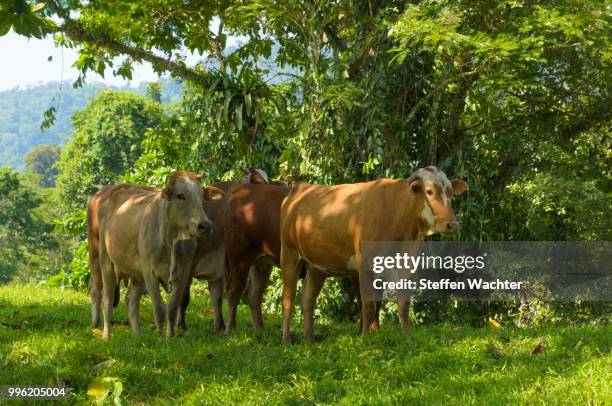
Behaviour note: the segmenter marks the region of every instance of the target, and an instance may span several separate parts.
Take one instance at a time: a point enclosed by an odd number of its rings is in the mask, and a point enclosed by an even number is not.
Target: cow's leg
[[[187,271],[181,272],[180,270],[175,273],[176,277],[174,279],[172,285],[171,293],[168,305],[167,334],[167,338],[172,338],[174,335],[175,326],[177,325],[177,315],[179,307],[184,302],[184,295],[190,284],[191,280],[191,273]]]
[[[229,272],[230,274],[227,292],[228,298],[228,316],[229,320],[226,330],[226,334],[235,329],[236,325],[236,319],[237,309],[248,278],[249,269],[254,259],[253,255],[234,256],[240,259],[229,258]]]
[[[398,294],[398,309],[401,326],[403,334],[408,334],[409,328],[409,310],[410,302],[408,298],[402,297]]]
[[[102,313],[103,313],[104,326],[102,336],[103,340],[108,340],[110,337],[110,330],[112,318],[113,306],[116,284],[114,269],[114,267],[106,251],[103,243],[101,241],[100,246],[100,256],[99,256],[102,280],[103,288]]]
[[[128,309],[128,317],[132,331],[136,335],[140,335],[140,303],[141,299],[144,289],[144,285],[143,281],[136,278],[137,277],[131,277],[129,285],[127,291],[127,296],[126,300]]]
[[[166,316],[165,311],[165,306],[163,300],[160,293],[160,288],[158,280],[154,273],[153,269],[149,268],[143,270],[143,275],[146,288],[151,298],[154,309],[155,321],[157,330],[161,332],[163,328]]]
[[[315,338],[314,333],[314,310],[317,298],[324,284],[326,278],[324,274],[310,267],[307,272],[302,290],[302,304],[304,320],[304,336],[307,341],[313,342]]]
[[[362,300],[362,307],[361,311],[362,323],[361,335],[365,335],[367,333],[372,332],[378,329],[379,325],[376,319],[376,302],[369,300]]]
[[[90,274],[89,287],[92,306],[91,313],[92,327],[95,328],[99,327],[100,323],[101,303],[102,305],[103,287],[102,276],[98,257],[94,258],[91,262],[92,268]]]
[[[270,276],[272,269],[272,265],[263,261],[256,264],[250,268],[250,277],[249,302],[253,324],[256,329],[263,328],[263,323],[262,304],[263,296],[268,285]]]
[[[359,328],[360,334],[364,330],[363,307],[363,303],[361,298],[361,294],[359,280],[359,276],[355,276],[351,279],[353,280],[354,294],[357,300],[360,316],[360,323]],[[379,314],[381,306],[381,301],[375,301],[376,307],[374,319],[372,323],[373,329],[376,330],[379,328]]]
[[[186,320],[186,311],[188,306],[190,302],[190,289],[193,278],[190,278],[188,283],[183,293],[182,300],[179,307],[178,311],[177,322],[177,327],[185,330],[187,329]]]
[[[219,332],[225,330],[225,324],[223,318],[222,306],[223,294],[224,281],[222,278],[215,280],[208,280],[208,287],[211,300],[214,310],[214,328],[215,332]]]
[[[297,250],[284,244],[281,250],[281,264],[283,284],[282,306],[283,320],[283,327],[282,325],[283,337],[282,339],[284,344],[291,344],[290,326],[293,308],[295,300],[298,279],[300,271],[299,266],[300,259]]]

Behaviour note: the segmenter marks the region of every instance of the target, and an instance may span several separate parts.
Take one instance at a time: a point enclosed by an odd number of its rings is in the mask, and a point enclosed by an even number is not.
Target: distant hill
[[[137,87],[114,87],[101,84],[90,84],[78,89],[73,88],[71,82],[67,81],[62,84],[61,93],[59,82],[55,82],[23,88],[15,88],[0,92],[0,167],[8,165],[15,169],[23,170],[24,166],[22,158],[33,146],[40,144],[63,144],[72,137],[73,129],[71,119],[74,112],[85,107],[89,101],[104,89],[115,89],[130,90],[145,95],[147,83],[142,83]],[[162,78],[160,81],[162,85],[162,102],[166,103],[180,96],[182,85],[170,78]],[[41,131],[39,126],[43,120],[43,114],[51,105],[57,108],[56,121],[51,128]]]

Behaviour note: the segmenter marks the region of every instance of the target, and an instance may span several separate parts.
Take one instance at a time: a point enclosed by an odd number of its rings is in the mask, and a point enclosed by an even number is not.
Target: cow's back
[[[283,203],[281,211],[281,231],[283,244],[289,244],[299,252],[300,256],[319,268],[331,271],[335,270],[340,271],[354,268],[355,255],[360,249],[360,242],[367,240],[390,240],[401,239],[406,231],[401,219],[405,216],[407,196],[401,184],[402,180],[383,179],[379,181],[331,186],[304,184],[299,184],[294,187]]]
[[[156,232],[148,233],[143,229],[145,221],[157,221],[156,216],[151,214],[152,207],[159,202],[159,190],[151,188],[144,187],[142,188],[122,188],[112,193],[107,199],[101,211],[101,234],[104,239],[105,247],[113,262],[120,271],[132,274],[140,275],[142,267],[140,258],[143,244],[147,245],[149,238],[152,246],[158,238]],[[157,225],[153,224],[148,227],[152,230],[158,229]]]

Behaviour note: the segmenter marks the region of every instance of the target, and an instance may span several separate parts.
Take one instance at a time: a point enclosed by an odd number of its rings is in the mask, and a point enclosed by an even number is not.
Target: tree
[[[7,282],[22,267],[29,263],[39,250],[53,246],[51,235],[53,227],[51,223],[40,218],[36,213],[36,209],[41,206],[42,200],[35,192],[24,185],[18,173],[6,167],[0,169],[0,283]]]
[[[58,145],[48,145],[44,144],[33,147],[25,156],[24,160],[26,167],[26,172],[32,173],[41,176],[40,184],[44,187],[51,188],[55,186],[55,180],[59,170],[55,167],[55,163],[59,160],[61,152],[61,147]]]
[[[160,105],[141,96],[128,92],[104,91],[83,110],[75,113],[73,120],[75,134],[72,140],[64,149],[57,165],[59,172],[57,180],[57,189],[65,208],[69,210],[84,209],[90,196],[102,186],[116,182],[120,176],[130,169],[141,154],[141,142],[146,131],[159,123],[163,113]]]
[[[158,103],[161,103],[162,99],[162,85],[158,82],[154,82],[147,85],[146,94],[148,98]]]

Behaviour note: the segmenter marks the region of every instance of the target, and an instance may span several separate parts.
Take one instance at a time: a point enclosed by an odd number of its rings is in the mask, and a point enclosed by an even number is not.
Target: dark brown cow
[[[227,293],[228,301],[229,322],[227,328],[228,332],[235,328],[237,307],[250,273],[249,301],[254,327],[263,327],[263,321],[261,307],[263,294],[268,284],[272,263],[279,264],[280,260],[280,208],[282,202],[290,190],[287,186],[271,185],[247,184],[236,188],[229,198],[227,209],[224,220],[225,242],[229,276]],[[257,263],[256,268],[250,272],[253,263]]]
[[[294,186],[281,207],[281,264],[283,280],[283,342],[290,343],[290,323],[302,261],[310,264],[303,289],[302,300],[305,339],[314,340],[314,306],[326,275],[359,275],[361,260],[361,241],[419,241],[434,233],[453,234],[460,228],[450,204],[453,193],[461,193],[467,189],[467,184],[459,180],[450,181],[442,171],[432,166],[417,171],[408,179],[384,179],[371,182],[330,186],[299,184]],[[364,300],[362,306],[362,335],[375,329],[375,303]],[[408,332],[408,300],[398,297],[398,308],[403,331]]]

